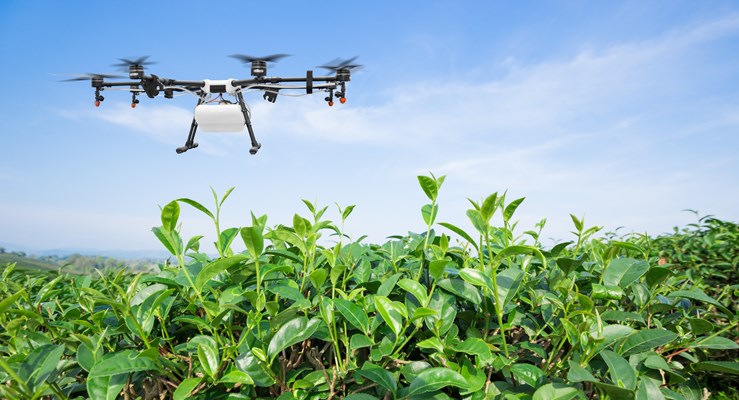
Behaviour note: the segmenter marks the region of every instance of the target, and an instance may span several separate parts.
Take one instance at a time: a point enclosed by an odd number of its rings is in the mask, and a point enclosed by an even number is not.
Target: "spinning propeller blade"
[[[99,79],[114,78],[124,78],[118,75],[104,74],[88,73],[83,74],[72,74],[73,78],[61,80],[62,82],[75,81],[82,81],[89,80],[97,78]]]
[[[343,69],[353,70],[354,69],[359,69],[363,66],[360,64],[354,64],[354,61],[359,57],[357,56],[352,57],[352,58],[344,60],[336,59],[326,64],[327,65],[318,66],[318,68],[322,68],[327,69],[333,72]]]
[[[120,63],[114,64],[111,66],[122,68],[126,70],[131,66],[144,66],[156,64],[156,62],[148,61],[149,56],[143,56],[135,59],[119,58]]]
[[[248,55],[240,54],[235,54],[228,56],[237,59],[245,63],[250,63],[256,61],[272,62],[276,62],[281,59],[290,55],[286,54],[275,54],[262,57],[256,57]]]

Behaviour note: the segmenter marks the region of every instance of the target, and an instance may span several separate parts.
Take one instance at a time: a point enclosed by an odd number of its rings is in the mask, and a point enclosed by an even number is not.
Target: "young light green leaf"
[[[171,231],[175,231],[177,226],[178,219],[180,214],[180,208],[178,203],[176,200],[169,203],[162,208],[161,215],[162,227],[166,230]]]
[[[491,291],[493,290],[493,283],[491,278],[479,270],[468,268],[463,269],[459,270],[459,276],[465,281],[473,285],[482,287]]]
[[[214,215],[205,207],[201,204],[196,201],[186,198],[180,198],[175,201],[185,203],[197,209],[205,214],[212,219],[214,219]]]
[[[497,192],[488,196],[483,202],[480,208],[480,211],[483,221],[488,223],[494,214],[497,207]]]
[[[538,388],[534,393],[531,400],[570,400],[579,397],[584,398],[576,388],[560,383],[550,383]]]
[[[540,368],[534,365],[526,363],[517,363],[510,367],[511,372],[516,379],[520,382],[522,382],[534,388],[538,387],[540,381],[544,380],[545,374]]]
[[[416,281],[409,279],[402,279],[396,284],[400,287],[415,297],[421,305],[426,305],[428,301],[428,296],[425,288],[421,284]]]
[[[309,338],[319,327],[321,323],[320,318],[314,318],[310,320],[302,316],[293,319],[282,325],[271,339],[267,351],[270,362],[278,355],[280,351],[290,346],[301,342]]]
[[[482,303],[483,297],[479,290],[471,284],[461,279],[455,279],[444,279],[438,281],[438,286],[476,305]]]
[[[177,388],[173,394],[173,400],[185,400],[189,398],[192,391],[199,385],[203,378],[201,377],[194,377],[192,378],[188,378],[184,380],[179,384]]]
[[[237,254],[229,257],[220,258],[215,261],[210,263],[203,267],[197,275],[195,281],[195,290],[202,291],[203,287],[215,276],[224,271],[248,260],[248,257],[242,254]]]
[[[437,185],[436,180],[430,177],[424,176],[418,176],[417,178],[422,189],[429,199],[433,202],[436,198],[438,194],[438,189]]]
[[[438,211],[438,205],[426,204],[421,209],[423,219],[427,226],[432,226],[435,221]]]
[[[426,368],[418,374],[407,389],[406,396],[412,396],[432,392],[446,387],[453,386],[464,389],[468,388],[469,384],[465,378],[460,374],[452,369],[440,367]]]
[[[506,206],[504,210],[503,215],[504,221],[510,221],[511,218],[519,206],[524,200],[526,198],[520,198],[513,201]]]
[[[120,374],[126,374],[134,372],[153,370],[157,368],[156,364],[149,357],[139,357],[140,353],[133,350],[124,350],[104,356],[102,360],[93,366],[89,374],[90,378],[112,376]]]
[[[460,236],[466,240],[475,248],[477,248],[477,244],[475,241],[470,235],[460,228],[452,224],[444,222],[442,222],[438,224],[450,230]]]
[[[245,227],[240,230],[241,237],[248,251],[252,257],[257,258],[262,254],[264,247],[264,239],[261,226],[252,226],[250,227]]]
[[[398,308],[391,300],[384,296],[376,295],[374,298],[376,308],[385,322],[391,329],[396,336],[400,334],[403,328],[403,317],[402,313]]]
[[[200,343],[198,346],[197,352],[198,358],[203,369],[212,379],[217,375],[219,370],[220,358],[217,349],[211,346]]]
[[[646,261],[627,258],[612,259],[603,274],[603,284],[606,286],[617,286],[623,289],[628,287],[637,280],[649,270],[649,265]]]

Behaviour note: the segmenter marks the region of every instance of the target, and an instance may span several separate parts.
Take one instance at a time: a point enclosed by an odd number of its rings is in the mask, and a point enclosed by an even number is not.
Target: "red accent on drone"
[[[133,108],[137,107],[136,106],[136,103],[132,103],[131,106]]]
[[[96,100],[94,104],[95,104],[95,107],[99,107],[101,103],[99,100]]]
[[[341,104],[344,104],[346,102],[346,98],[342,97],[340,99]]]
[[[334,104],[334,102],[333,101],[329,101],[328,104],[329,106],[333,106]]]

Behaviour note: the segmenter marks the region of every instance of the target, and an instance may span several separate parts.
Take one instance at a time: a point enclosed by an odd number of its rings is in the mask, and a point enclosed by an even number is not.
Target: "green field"
[[[528,229],[518,228],[514,216],[523,199],[510,200],[496,193],[472,203],[466,214],[475,230],[469,231],[438,220],[438,193],[445,179],[431,176],[417,178],[429,202],[421,206],[418,218],[426,224],[426,231],[391,238],[383,244],[370,244],[343,234],[355,206],[337,207],[339,222],[323,218],[328,208],[304,200],[307,212],[295,215],[291,225],[267,226],[267,216],[252,215],[248,226],[221,229],[219,215],[230,189],[209,208],[190,199],[178,199],[162,207],[161,224],[152,231],[174,259],[153,273],[132,274],[126,269],[81,277],[7,268],[2,269],[0,312],[0,395],[8,399],[155,399],[449,399],[652,399],[701,400],[710,392],[717,399],[736,398],[739,372],[739,330],[737,268],[739,261],[739,225],[712,217],[700,217],[697,223],[660,237],[605,235],[573,215],[573,239],[547,249],[539,239],[545,220]],[[215,257],[200,248],[201,236],[182,238],[179,231],[181,207],[193,207],[212,219],[218,232]],[[247,248],[240,253],[231,250],[236,239]]]

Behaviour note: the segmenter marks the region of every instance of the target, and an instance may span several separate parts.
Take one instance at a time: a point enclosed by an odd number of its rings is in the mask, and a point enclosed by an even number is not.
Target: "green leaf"
[[[100,351],[95,351],[88,346],[88,345],[84,343],[80,343],[77,349],[76,355],[76,359],[78,363],[85,371],[89,372],[94,365],[98,359],[102,357],[102,349],[97,349]]]
[[[646,261],[627,258],[612,259],[603,274],[603,284],[606,286],[618,286],[623,289],[626,288],[636,281],[649,270],[649,265]]]
[[[473,285],[482,287],[487,289],[492,292],[493,288],[493,283],[491,278],[479,270],[468,268],[463,269],[459,270],[459,276],[465,281]]]
[[[570,214],[570,216],[577,231],[579,232],[583,230],[583,222],[584,221],[580,220],[572,214]]]
[[[511,368],[511,372],[515,378],[519,381],[524,383],[536,389],[539,385],[539,382],[543,380],[545,376],[544,372],[539,368],[534,365],[526,363],[515,363]]]
[[[508,257],[515,255],[532,255],[538,258],[542,265],[542,268],[546,270],[547,268],[547,264],[546,259],[541,251],[537,248],[532,246],[522,245],[511,245],[501,250],[493,259],[492,263],[495,265],[499,264],[502,260]]]
[[[634,399],[635,392],[632,390],[630,390],[616,385],[600,382],[594,382],[595,387],[596,386],[608,395],[608,400],[630,400]]]
[[[171,231],[167,230],[162,227],[155,227],[151,230],[159,240],[171,254],[176,256],[181,255],[182,251],[182,241],[179,233],[175,231]]]
[[[718,372],[725,373],[733,375],[739,375],[739,362],[731,361],[704,361],[701,362],[690,364],[690,368],[697,371],[705,371]]]
[[[505,307],[516,295],[520,287],[524,273],[516,267],[512,267],[497,273],[497,300],[501,301],[501,309]]]
[[[471,209],[466,210],[466,214],[473,226],[478,232],[481,235],[487,235],[488,226],[484,220],[479,210]]]
[[[443,276],[447,266],[455,266],[452,262],[448,260],[434,260],[429,263],[429,272],[431,276],[434,280],[438,280]]]
[[[599,353],[610,369],[608,369],[612,382],[616,385],[632,391],[636,389],[637,380],[637,376],[636,372],[626,359],[623,358],[617,354],[609,350],[604,350]]]
[[[64,352],[64,345],[45,344],[38,347],[31,351],[21,365],[19,369],[18,374],[27,384],[31,391],[35,391],[42,385],[55,369]]]
[[[664,396],[657,385],[653,381],[649,379],[641,379],[636,393],[635,400],[665,400]]]
[[[24,294],[26,293],[26,289],[22,289],[10,296],[9,296],[1,301],[0,302],[0,313],[4,313],[10,307]]]
[[[215,219],[214,215],[205,207],[201,204],[196,201],[186,198],[180,198],[176,200],[176,201],[185,203],[197,209],[205,214],[212,219]]]
[[[568,360],[569,366],[569,370],[567,374],[567,380],[571,382],[597,382],[598,380],[586,369],[582,367],[576,362],[575,363],[572,359]]]
[[[254,258],[258,258],[263,251],[264,247],[264,238],[262,232],[262,228],[258,226],[252,226],[250,227],[245,227],[240,230],[241,237],[248,251]]]
[[[421,209],[423,219],[427,226],[432,226],[436,218],[438,211],[438,205],[426,204]]]
[[[715,329],[714,325],[709,321],[704,319],[698,318],[690,318],[689,323],[691,327],[691,331],[692,331],[694,335],[698,335],[711,332]]]
[[[515,212],[519,205],[523,202],[525,198],[520,198],[513,201],[505,207],[505,209],[503,215],[504,221],[509,221]]]
[[[606,286],[594,283],[592,285],[592,291],[591,295],[593,299],[615,300],[619,300],[623,297],[624,293],[622,288],[618,286],[612,285],[608,285]]]
[[[681,290],[670,293],[668,297],[682,298],[686,298],[695,300],[703,302],[709,304],[713,305],[730,318],[734,317],[733,313],[727,309],[724,305],[707,295],[699,289],[695,288],[689,290]]]
[[[428,296],[426,290],[419,282],[409,279],[402,279],[396,284],[400,287],[405,290],[416,298],[421,305],[427,304],[428,300]]]
[[[369,324],[370,324],[369,317],[363,309],[354,303],[344,299],[338,298],[334,299],[335,307],[350,324],[364,333],[368,334],[370,333]]]
[[[435,391],[446,387],[453,386],[464,389],[470,386],[466,379],[460,374],[452,369],[439,367],[425,369],[419,373],[409,386],[407,391],[406,396],[412,396]]]
[[[166,230],[172,232],[176,230],[178,220],[180,213],[180,209],[179,205],[176,200],[169,203],[162,209],[161,214],[162,227]]]
[[[391,329],[396,336],[400,335],[403,328],[403,316],[401,311],[391,300],[384,296],[376,295],[374,298],[375,305],[382,318]]]
[[[481,364],[486,365],[493,363],[493,359],[490,346],[483,340],[479,338],[469,338],[469,337],[453,348],[458,352],[464,353],[477,356]]]
[[[488,196],[483,202],[480,209],[481,216],[483,220],[488,223],[494,214],[497,204],[497,192]]]
[[[697,343],[692,346],[694,347],[711,349],[726,350],[731,350],[739,348],[739,344],[736,343],[732,340],[724,337],[716,336],[717,337],[701,338],[696,338]]]
[[[202,377],[194,377],[183,380],[179,385],[173,394],[173,400],[185,400],[190,398],[190,393],[199,385],[202,380]]]
[[[314,270],[309,276],[310,281],[316,290],[320,291],[321,286],[324,284],[328,276],[328,272],[325,268],[320,268]]]
[[[348,217],[352,212],[355,207],[355,205],[349,205],[343,210],[342,215],[342,220],[346,220]]]
[[[379,400],[377,397],[363,393],[354,393],[344,397],[344,400]]]
[[[422,189],[428,198],[433,202],[437,197],[438,193],[438,189],[436,180],[430,177],[424,176],[418,176],[417,178]]]
[[[397,382],[393,375],[385,369],[369,362],[365,362],[361,369],[355,371],[357,374],[381,386],[395,395],[397,391]]]
[[[478,246],[474,239],[467,233],[465,231],[458,227],[452,224],[444,222],[442,222],[438,224],[450,230],[460,236],[466,240],[475,248]]]
[[[646,281],[650,288],[652,288],[658,284],[662,282],[669,276],[673,274],[672,270],[668,268],[659,266],[652,266],[646,274]]]
[[[444,346],[440,339],[436,337],[431,337],[416,343],[416,347],[424,349],[431,349],[435,350],[440,353],[444,353]]]
[[[580,392],[576,388],[560,383],[550,383],[538,388],[534,393],[531,400],[569,400],[580,396]]]
[[[438,315],[438,312],[434,310],[428,308],[422,307],[417,307],[410,318],[411,321],[415,321],[417,319],[432,316]]]
[[[374,343],[368,336],[361,334],[353,334],[350,339],[350,348],[352,351],[356,350],[360,348],[370,347],[374,345]]]
[[[251,377],[257,387],[269,387],[276,383],[269,371],[268,367],[254,356],[251,350],[247,349],[234,360],[234,366]]]
[[[220,273],[230,268],[248,260],[247,256],[240,254],[218,259],[215,261],[206,265],[197,275],[195,281],[195,289],[198,291],[202,291],[203,287],[214,277]]]
[[[133,350],[123,350],[118,352],[106,355],[101,361],[94,365],[89,374],[89,377],[96,377],[111,376],[121,374],[126,374],[134,372],[153,370],[157,368],[153,360],[147,357],[139,357],[140,353]]]
[[[223,376],[218,382],[221,383],[238,383],[248,385],[254,385],[254,382],[250,376],[244,372],[237,370],[232,370],[232,371]]]
[[[392,291],[398,280],[402,277],[403,273],[397,273],[383,279],[382,283],[378,289],[376,294],[383,296],[388,296]]]
[[[204,344],[200,343],[197,350],[198,358],[203,369],[212,379],[218,374],[220,361],[219,355],[217,349],[209,345]]]
[[[128,374],[126,373],[109,376],[89,377],[86,382],[87,394],[91,400],[115,400],[127,382],[128,378]]]
[[[670,331],[662,329],[649,329],[638,331],[626,337],[618,349],[618,353],[622,356],[626,356],[639,353],[657,348],[658,347],[669,343],[678,338],[678,335]]]
[[[444,279],[439,281],[438,282],[438,286],[462,298],[467,300],[476,305],[482,303],[483,297],[479,290],[471,284],[460,279]]]
[[[293,219],[293,228],[298,236],[298,237],[302,238],[306,237],[309,229],[309,225],[310,225],[309,221],[297,214],[294,214]]]
[[[307,339],[316,332],[321,322],[319,318],[314,318],[310,320],[302,316],[293,319],[282,325],[271,339],[267,351],[270,362],[284,349],[292,345],[302,342]]]

